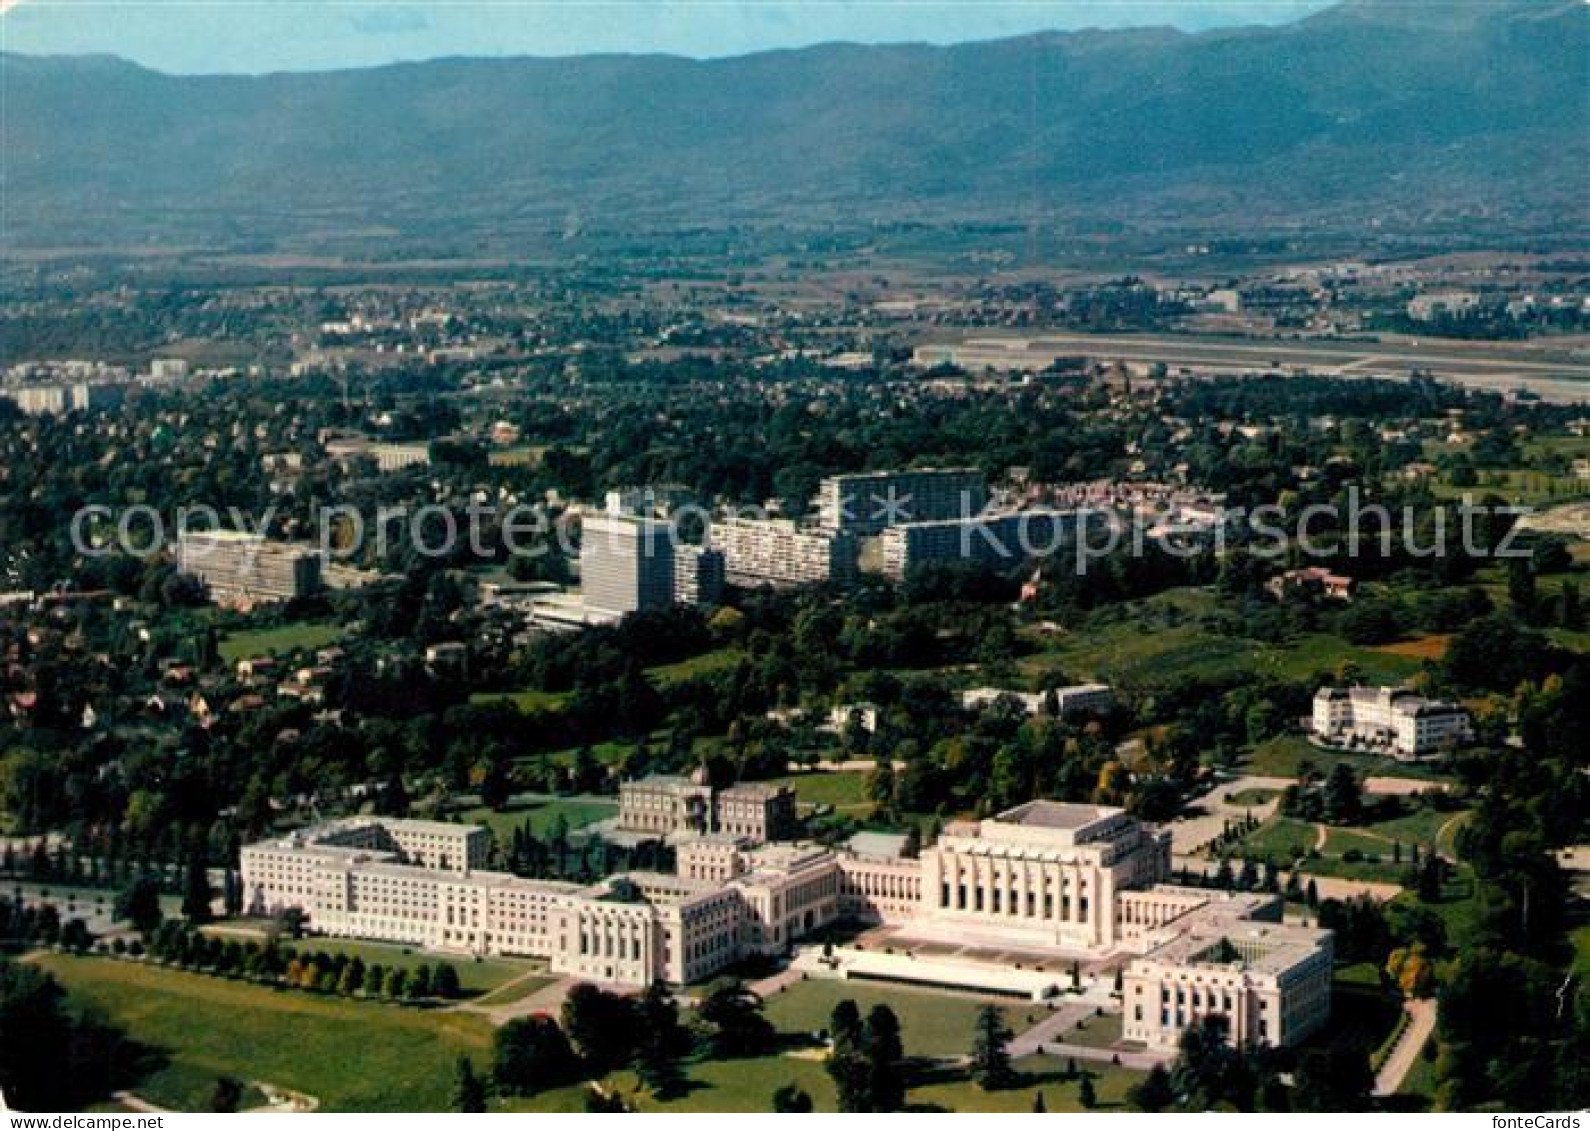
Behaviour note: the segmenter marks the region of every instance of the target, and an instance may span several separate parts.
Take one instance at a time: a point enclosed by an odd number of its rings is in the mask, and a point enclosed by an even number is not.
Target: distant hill
[[[1050,34],[948,47],[830,45],[706,62],[659,56],[439,60],[365,70],[256,77],[169,77],[111,58],[3,57],[6,238],[18,244],[304,241],[318,234],[476,232],[487,238],[576,228],[962,218],[1089,224],[1445,222],[1511,225],[1544,221],[1586,228],[1590,150],[1590,9],[1577,1],[1441,5],[1358,0],[1287,26],[1188,34],[1162,29]]]

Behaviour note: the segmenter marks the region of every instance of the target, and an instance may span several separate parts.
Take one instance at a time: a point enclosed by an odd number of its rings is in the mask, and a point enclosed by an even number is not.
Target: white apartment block
[[[582,516],[580,561],[581,592],[585,606],[598,612],[619,615],[671,606],[675,599],[675,552],[673,527],[668,522],[618,514],[587,512]]]
[[[805,844],[753,845],[749,837],[713,832],[679,842],[676,874],[628,872],[585,886],[479,871],[489,834],[476,827],[373,818],[335,822],[244,848],[241,867],[246,907],[254,915],[301,908],[310,932],[390,941],[460,953],[540,955],[560,974],[619,985],[701,982],[749,955],[787,955],[800,940],[842,918],[891,925],[900,938],[1080,959],[1125,954],[1125,1036],[1156,1049],[1172,1049],[1182,1028],[1212,1011],[1228,1016],[1238,1043],[1290,1044],[1318,1028],[1329,1014],[1330,932],[1282,925],[1277,897],[1168,887],[1169,835],[1113,808],[1036,800],[984,821],[955,823],[918,857]],[[969,986],[1004,987],[1009,963],[966,959],[958,970],[932,973],[950,959],[917,961],[908,951],[887,959],[897,980],[953,979]],[[1059,992],[1058,978],[1025,974],[1038,998]],[[862,957],[885,963],[885,952],[868,946]]]
[[[673,559],[673,596],[676,603],[684,605],[717,605],[721,600],[725,577],[725,561],[722,553],[709,547],[680,543],[675,545]]]
[[[271,541],[257,534],[228,530],[181,531],[176,544],[176,563],[178,571],[194,576],[205,585],[212,600],[222,605],[246,607],[261,603],[287,600],[313,593],[322,586],[323,557],[317,549],[306,544]]]
[[[1315,738],[1328,744],[1387,751],[1399,759],[1412,759],[1458,747],[1474,740],[1471,719],[1465,710],[1452,703],[1428,699],[1406,689],[1385,687],[1326,688],[1321,688],[1314,697],[1310,727]]]
[[[930,521],[914,521],[888,527],[880,535],[883,574],[897,581],[906,577],[912,570],[926,565],[962,563],[997,569],[1074,552],[1080,515],[1075,511],[1036,508]]]
[[[820,527],[824,530],[866,536],[903,523],[962,518],[980,513],[986,505],[988,494],[985,475],[974,468],[902,470],[846,474],[827,477],[820,482],[817,500]]]
[[[729,517],[713,521],[709,529],[710,545],[723,554],[726,581],[738,586],[753,587],[762,585],[785,586],[831,583],[842,585],[852,583],[857,576],[859,545],[850,533],[806,529],[789,520],[763,520]]]

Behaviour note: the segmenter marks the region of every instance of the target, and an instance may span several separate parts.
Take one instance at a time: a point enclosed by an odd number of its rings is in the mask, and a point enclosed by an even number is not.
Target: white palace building
[[[1126,1037],[1169,1049],[1190,1019],[1217,1009],[1230,1018],[1237,1041],[1289,1044],[1321,1025],[1329,1011],[1331,932],[1281,925],[1279,899],[1168,886],[1169,834],[1108,807],[1036,800],[989,819],[953,823],[915,858],[799,843],[762,844],[728,833],[707,833],[677,842],[677,873],[627,872],[591,885],[528,879],[482,870],[490,834],[479,827],[383,818],[354,818],[317,826],[242,849],[242,879],[249,914],[300,908],[312,933],[389,941],[453,952],[545,956],[556,973],[618,985],[697,982],[750,955],[789,955],[801,939],[840,919],[891,925],[904,948],[850,953],[879,969],[855,967],[854,975],[940,983],[1044,999],[1060,991],[1062,978],[1035,974],[1043,959],[1125,960]],[[911,940],[1002,951],[1002,962],[965,962],[946,973],[943,961],[915,963]],[[1011,980],[1011,954],[1033,960]],[[826,947],[830,971],[844,972]]]

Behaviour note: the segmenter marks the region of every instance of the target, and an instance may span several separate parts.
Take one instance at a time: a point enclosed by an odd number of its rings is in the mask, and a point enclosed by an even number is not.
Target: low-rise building
[[[1456,704],[1426,698],[1408,689],[1387,687],[1326,688],[1319,689],[1312,704],[1311,729],[1315,738],[1326,743],[1383,750],[1399,758],[1416,758],[1458,747],[1474,739],[1469,713]]]

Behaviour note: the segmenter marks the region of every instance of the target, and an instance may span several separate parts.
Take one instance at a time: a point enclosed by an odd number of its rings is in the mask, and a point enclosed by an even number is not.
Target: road
[[[1425,1046],[1435,1027],[1437,1015],[1437,1006],[1435,1000],[1410,1000],[1403,1003],[1410,1020],[1408,1025],[1399,1038],[1398,1042],[1376,1076],[1374,1096],[1388,1096],[1397,1093]]]

